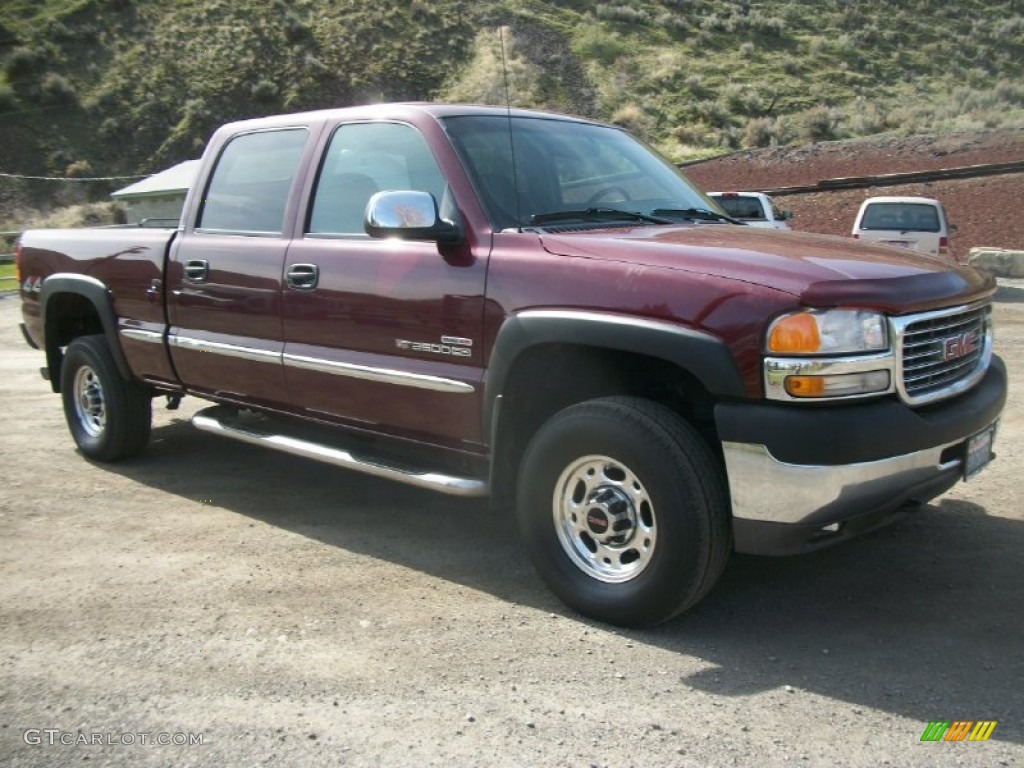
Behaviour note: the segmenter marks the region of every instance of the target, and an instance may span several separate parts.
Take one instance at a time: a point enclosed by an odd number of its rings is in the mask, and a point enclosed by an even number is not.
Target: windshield
[[[930,204],[891,202],[893,203],[872,203],[866,208],[860,227],[865,230],[890,230],[932,232],[940,232],[940,224],[937,207]]]
[[[547,118],[492,116],[460,116],[444,118],[443,123],[496,229],[536,226],[533,216],[555,220],[550,214],[600,208],[603,220],[614,219],[614,210],[651,216],[653,211],[662,212],[714,208],[713,204],[674,167],[627,133],[611,127]],[[515,177],[512,171],[515,155]]]

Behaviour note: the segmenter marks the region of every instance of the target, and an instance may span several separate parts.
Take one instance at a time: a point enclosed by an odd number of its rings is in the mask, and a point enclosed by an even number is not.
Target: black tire
[[[621,626],[649,626],[667,620],[697,603],[720,577],[731,548],[729,510],[723,470],[700,435],[680,415],[656,403],[638,398],[617,397],[592,400],[563,409],[540,428],[527,447],[519,474],[517,496],[519,523],[525,544],[542,579],[566,604],[583,615]]]
[[[151,391],[134,381],[126,381],[119,372],[103,335],[77,337],[68,347],[61,367],[61,390],[66,421],[75,443],[87,458],[104,462],[111,462],[137,455],[147,444],[151,426]]]

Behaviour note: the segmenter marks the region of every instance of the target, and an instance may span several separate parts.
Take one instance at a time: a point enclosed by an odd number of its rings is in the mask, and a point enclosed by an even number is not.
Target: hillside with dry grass
[[[389,100],[455,100],[547,108],[595,117],[625,125],[677,161],[741,148],[779,146],[864,136],[1022,128],[1024,124],[1024,13],[1019,2],[900,0],[893,2],[837,0],[615,0],[594,3],[581,0],[385,0],[369,4],[353,0],[6,0],[0,7],[0,169],[1,173],[75,178],[149,173],[198,155],[213,129],[225,121],[261,114]],[[57,183],[0,177],[0,214],[25,203],[56,205],[100,199],[122,183]]]

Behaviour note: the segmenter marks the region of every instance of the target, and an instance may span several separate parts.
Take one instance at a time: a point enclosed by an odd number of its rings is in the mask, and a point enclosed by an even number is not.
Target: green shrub
[[[668,12],[663,12],[654,19],[654,25],[659,28],[665,29],[678,34],[689,31],[691,25],[685,16],[679,14]]]
[[[73,85],[62,75],[50,72],[45,75],[40,84],[40,101],[45,104],[52,105],[72,105],[77,103],[77,94]]]
[[[611,117],[610,122],[620,126],[634,134],[643,137],[647,137],[654,126],[652,118],[638,104],[630,103],[619,108]]]
[[[1013,45],[1020,46],[1020,42],[1024,37],[1024,16],[1018,14],[1000,20],[994,23],[991,33],[992,40],[1009,43]]]
[[[25,79],[35,75],[44,60],[44,53],[39,49],[26,46],[19,46],[13,50],[4,62],[4,70],[12,81]]]
[[[713,13],[702,18],[700,22],[700,28],[707,32],[733,33],[737,27],[733,16],[721,17]]]
[[[86,178],[94,175],[93,168],[88,160],[77,160],[69,164],[65,170],[65,176],[69,178]]]
[[[276,101],[279,92],[276,84],[266,79],[262,79],[251,87],[251,95],[255,101],[265,103],[270,103]]]
[[[849,114],[846,121],[850,134],[854,136],[866,136],[884,132],[888,127],[888,118],[887,111],[874,102],[868,102],[862,97],[858,97],[848,109]]]
[[[913,103],[908,105],[901,105],[894,107],[889,116],[890,122],[899,134],[906,136],[929,132],[936,124],[935,108],[931,105],[922,103]]]
[[[680,145],[689,146],[699,147],[706,146],[711,131],[707,124],[699,122],[685,122],[672,130],[671,134]]]
[[[743,147],[764,147],[785,145],[791,143],[796,137],[789,120],[779,117],[754,117],[749,120],[743,130],[741,141]]]
[[[310,53],[306,53],[303,59],[303,69],[309,74],[315,77],[325,74],[331,70],[324,64],[322,60]]]
[[[650,16],[643,10],[629,5],[612,5],[598,4],[595,10],[595,14],[598,19],[615,22],[644,25],[649,24],[651,20]]]
[[[629,46],[622,40],[618,34],[595,24],[587,27],[575,37],[572,43],[572,50],[575,55],[583,59],[590,59],[607,66],[612,64],[615,60],[629,52]]]
[[[742,131],[733,126],[717,129],[713,134],[716,145],[732,149],[739,149],[742,144]]]
[[[732,113],[727,104],[719,100],[704,100],[694,105],[695,112],[706,122],[713,127],[723,127],[731,123]]]
[[[697,74],[690,74],[685,78],[684,85],[689,94],[695,98],[704,98],[709,95],[709,91],[703,78]]]
[[[764,15],[759,10],[754,10],[744,17],[740,17],[742,20],[742,26],[752,33],[764,35],[770,37],[781,37],[785,31],[786,27],[786,23],[784,19],[777,17]]]
[[[798,123],[798,136],[801,140],[813,143],[821,141],[833,140],[837,138],[838,116],[835,111],[823,105],[819,105],[801,114]]]
[[[1012,107],[1024,107],[1024,82],[1002,79],[994,86],[994,92],[998,100]]]
[[[99,136],[105,139],[111,139],[116,137],[119,133],[121,129],[121,123],[119,119],[114,117],[107,117],[102,120],[99,126],[98,131]]]
[[[729,82],[719,91],[719,100],[724,108],[731,114],[739,113],[744,110],[744,94],[747,89],[745,86],[734,82]]]
[[[0,83],[0,113],[12,111],[16,108],[17,98],[13,88],[7,83]]]
[[[292,43],[296,43],[308,38],[310,33],[304,21],[292,10],[286,10],[281,18],[281,26],[284,32],[285,38]]]
[[[65,167],[73,161],[64,149],[56,149],[47,156],[46,163],[48,169],[60,169]]]
[[[745,126],[742,141],[744,147],[766,147],[772,144],[770,126],[771,122],[769,118],[765,118],[756,117],[750,119]]]

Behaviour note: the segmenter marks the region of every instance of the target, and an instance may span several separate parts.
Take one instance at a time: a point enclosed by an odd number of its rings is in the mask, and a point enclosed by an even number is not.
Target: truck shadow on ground
[[[1021,683],[1024,678],[1024,582],[1021,578],[1020,554],[1024,549],[1024,523],[991,516],[975,504],[947,499],[924,508],[892,527],[821,552],[781,559],[734,556],[720,583],[699,606],[675,620],[652,630],[613,630],[637,642],[708,661],[715,666],[681,680],[684,685],[725,697],[793,688],[922,721],[998,719],[993,739],[1024,743]],[[210,499],[217,506],[339,548],[395,563],[517,603],[560,614],[608,630],[565,609],[536,577],[518,540],[511,514],[494,514],[484,501],[454,499],[198,433],[183,420],[155,429],[153,442],[140,460],[102,468],[189,500]]]

